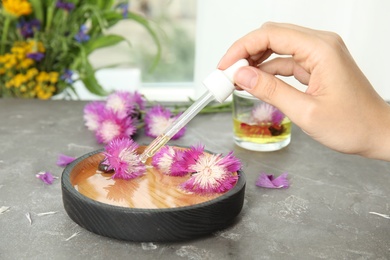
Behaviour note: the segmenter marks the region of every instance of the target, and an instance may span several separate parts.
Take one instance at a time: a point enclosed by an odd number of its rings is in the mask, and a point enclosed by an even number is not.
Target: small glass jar
[[[287,146],[291,140],[291,122],[281,111],[267,103],[260,100],[248,93],[248,92],[235,90],[233,93],[233,130],[235,143],[241,147],[249,150],[258,151],[274,151],[279,150]]]

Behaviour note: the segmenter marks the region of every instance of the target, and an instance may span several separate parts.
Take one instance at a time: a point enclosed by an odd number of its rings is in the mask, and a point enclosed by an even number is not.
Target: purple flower
[[[272,115],[272,120],[273,124],[280,125],[285,117],[285,115],[279,110],[275,108],[275,110]]]
[[[261,173],[259,177],[256,182],[256,185],[260,187],[269,188],[287,188],[289,187],[289,183],[287,177],[287,173],[284,173],[279,176],[275,178],[274,177],[273,175],[268,175],[265,173]]]
[[[145,134],[150,137],[154,138],[158,136],[164,132],[164,131],[179,115],[175,116],[177,117],[172,117],[171,110],[167,109],[160,105],[157,105],[153,107],[146,113],[145,118]],[[186,129],[184,126],[181,130],[172,137],[172,140],[178,139],[184,135]]]
[[[57,161],[57,166],[64,167],[65,167],[76,159],[75,157],[68,156],[63,154],[59,154]]]
[[[117,91],[107,97],[105,106],[107,109],[111,109],[114,112],[121,118],[123,118],[129,116],[134,108],[134,106],[131,101],[130,99],[131,95],[129,92],[121,91]]]
[[[269,123],[276,124],[280,125],[280,124],[284,118],[284,115],[277,109],[271,105],[267,103],[260,103],[260,104],[253,108],[251,116],[252,121],[257,124],[265,124]]]
[[[191,166],[196,164],[200,156],[204,154],[204,145],[198,145],[196,146],[191,146],[190,149],[185,150],[184,154],[183,155],[183,161],[182,159],[183,168],[190,169]]]
[[[127,18],[128,17],[128,13],[129,5],[128,3],[120,3],[118,6],[119,9],[121,10],[123,18]]]
[[[184,151],[180,149],[176,149],[170,146],[164,146],[153,156],[152,161],[152,165],[156,168],[160,170],[163,174],[165,174],[173,176],[183,176],[187,174],[188,174],[188,170],[183,166],[186,166],[182,163],[184,152]]]
[[[87,33],[88,30],[86,26],[85,25],[81,25],[80,28],[79,32],[73,37],[75,38],[77,42],[81,43],[89,41],[90,37]]]
[[[145,101],[142,95],[136,91],[132,93],[124,91],[117,91],[107,97],[106,104],[106,108],[112,110],[117,113],[120,118],[124,117],[129,116],[135,119],[139,119],[142,110],[144,110],[145,106]]]
[[[117,113],[116,113],[111,110],[103,110],[100,118],[100,123],[95,133],[97,139],[99,143],[104,143],[106,144],[113,140],[117,138],[131,137],[136,131],[136,127],[132,118],[130,117],[120,118]]]
[[[102,115],[105,108],[105,106],[104,102],[96,101],[95,101],[88,103],[84,108],[84,113],[83,117],[87,128],[92,131],[96,131],[99,127],[102,120]]]
[[[54,179],[53,175],[49,172],[45,172],[43,171],[36,174],[37,179],[38,178],[44,182],[44,183],[49,185],[53,183]]]
[[[144,164],[140,161],[139,155],[137,152],[138,144],[132,140],[128,138],[119,138],[111,141],[107,144],[103,153],[105,157],[103,163],[108,165],[108,170],[114,170],[115,173],[113,174],[112,178],[125,179],[125,180],[135,178],[142,175],[146,172],[146,168]]]
[[[230,153],[225,157],[219,154],[210,154],[204,153],[198,157],[195,164],[190,164],[188,170],[193,173],[189,180],[188,180],[181,185],[185,190],[197,193],[222,193],[227,191],[234,187],[238,179],[238,175],[236,172],[232,172],[229,170],[237,170],[241,168],[241,164],[239,160]]]
[[[33,53],[28,53],[26,56],[29,58],[39,62],[40,61],[44,58],[45,54],[40,52],[31,52]]]
[[[144,110],[145,108],[145,99],[142,94],[137,91],[133,91],[135,92],[131,93],[130,100],[134,105],[135,106],[137,106],[139,110]]]
[[[73,71],[69,69],[65,69],[64,73],[61,75],[60,79],[69,84],[72,84],[73,82],[72,75],[73,77]]]
[[[34,35],[35,31],[36,31],[40,30],[40,26],[41,24],[39,20],[35,19],[32,20],[27,22],[23,19],[18,25],[18,27],[22,36],[26,39],[28,38],[32,38]]]
[[[75,4],[74,3],[66,2],[59,0],[58,2],[57,0],[56,6],[57,8],[62,9],[68,12],[69,12],[75,8]]]

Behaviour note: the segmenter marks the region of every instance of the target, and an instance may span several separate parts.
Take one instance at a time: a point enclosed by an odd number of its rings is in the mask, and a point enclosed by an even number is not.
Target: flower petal
[[[234,187],[238,179],[238,175],[236,171],[233,172],[229,169],[238,169],[242,164],[230,153],[225,157],[219,154],[207,154],[203,153],[202,155],[198,156],[191,151],[196,158],[194,163],[188,163],[189,171],[193,174],[189,179],[180,186],[185,190],[197,193],[220,193],[225,192]]]
[[[51,184],[53,183],[54,179],[53,175],[49,172],[45,172],[43,171],[36,174],[37,179],[38,178],[46,184],[50,185]]]
[[[146,172],[146,167],[141,161],[137,152],[138,144],[129,138],[116,138],[107,144],[103,153],[105,157],[104,164],[108,165],[108,170],[114,170],[113,179],[130,179],[135,178],[142,175]]]
[[[183,166],[182,162],[184,153],[182,150],[169,146],[164,146],[153,156],[152,161],[152,165],[158,169],[164,174],[170,175],[173,176],[183,176],[187,174],[188,174],[188,172],[187,168]]]
[[[103,143],[106,144],[113,140],[117,138],[128,138],[132,136],[136,132],[136,128],[135,123],[131,117],[127,117],[123,118],[119,117],[118,114],[111,110],[104,110],[100,117],[100,123],[95,133],[97,139],[99,143]]]
[[[256,185],[260,187],[269,188],[287,188],[289,187],[289,183],[287,177],[287,173],[284,173],[279,176],[275,178],[274,177],[273,175],[268,175],[265,173],[261,173],[259,177],[256,182]]]
[[[145,115],[145,134],[150,137],[155,138],[163,133],[164,131],[179,115],[173,118],[170,110],[160,105],[156,105],[151,108]],[[181,128],[172,138],[173,141],[183,136],[185,132],[185,127]]]
[[[68,156],[63,154],[59,154],[57,161],[57,166],[64,167],[65,167],[76,159],[75,157]]]
[[[87,104],[84,108],[84,113],[83,117],[87,128],[92,131],[96,131],[98,128],[101,122],[101,114],[103,113],[105,106],[104,102],[96,101]]]

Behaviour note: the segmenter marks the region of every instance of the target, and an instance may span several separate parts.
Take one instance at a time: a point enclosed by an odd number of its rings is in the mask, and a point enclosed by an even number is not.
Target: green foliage
[[[29,0],[32,11],[22,15],[13,13],[12,9],[0,3],[0,96],[23,96],[20,91],[21,87],[29,88],[21,83],[14,89],[9,82],[15,79],[15,75],[26,73],[28,68],[22,70],[16,65],[10,68],[8,61],[16,42],[29,42],[42,43],[44,47],[44,59],[34,62],[34,67],[40,72],[57,72],[60,76],[70,69],[77,74],[90,92],[99,95],[107,95],[106,91],[100,86],[95,77],[95,71],[88,60],[88,55],[98,49],[115,45],[126,40],[122,35],[104,34],[107,30],[122,20],[127,19],[133,20],[143,26],[150,35],[157,47],[157,52],[153,58],[155,67],[161,55],[161,45],[158,37],[148,20],[137,14],[129,12],[124,16],[124,10],[128,6],[113,0],[64,0],[60,1],[54,0]],[[34,34],[27,37],[21,33],[19,26],[21,22],[30,22],[35,19],[39,20],[40,26],[34,29]],[[67,89],[73,90],[70,82],[57,82],[55,94]],[[72,4],[69,9],[59,7],[57,2]],[[84,32],[82,26],[86,27]],[[84,38],[80,40],[79,36]]]

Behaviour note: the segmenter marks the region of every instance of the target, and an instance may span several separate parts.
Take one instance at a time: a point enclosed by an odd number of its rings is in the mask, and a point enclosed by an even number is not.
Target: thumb
[[[310,96],[300,91],[271,74],[262,71],[254,67],[248,66],[239,69],[235,74],[234,78],[236,85],[245,90],[254,96],[276,107],[289,117],[293,121],[300,121],[303,110],[310,102]]]

